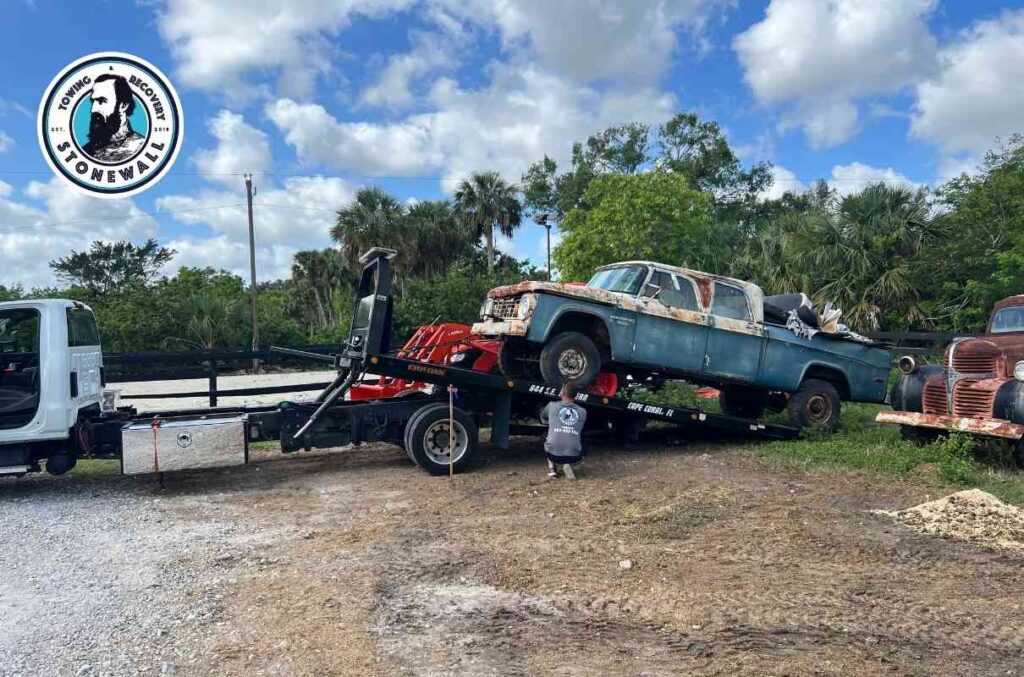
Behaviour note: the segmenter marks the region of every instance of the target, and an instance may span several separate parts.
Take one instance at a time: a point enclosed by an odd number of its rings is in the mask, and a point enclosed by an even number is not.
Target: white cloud
[[[648,88],[601,91],[579,85],[535,66],[521,67],[494,63],[490,85],[478,90],[463,89],[451,80],[443,79],[434,84],[429,99],[434,111],[415,114],[392,123],[340,122],[322,106],[281,99],[267,105],[266,113],[296,151],[301,161],[379,175],[404,175],[443,171],[446,191],[458,179],[473,171],[495,169],[512,182],[532,163],[548,152],[561,161],[567,160],[572,142],[608,125],[633,120],[656,122],[667,118],[675,103],[672,96]]]
[[[762,198],[768,200],[781,198],[785,193],[790,192],[797,194],[804,192],[807,186],[801,181],[796,176],[792,171],[777,165],[773,165],[772,170],[773,184],[762,194]]]
[[[12,138],[1,130],[0,131],[0,153],[8,151],[14,147],[15,143],[13,138]]]
[[[487,27],[496,26],[504,46],[511,52],[527,47],[531,56],[544,67],[583,83],[602,78],[627,78],[650,83],[664,71],[678,45],[677,29],[689,29],[689,36],[703,47],[701,31],[715,7],[733,4],[726,0],[659,0],[637,1],[607,0],[506,0],[495,2],[491,0],[445,0],[445,4],[454,13]]]
[[[1005,12],[1000,18],[977,22],[961,34],[957,40],[942,50],[940,57],[941,71],[933,78],[920,83],[917,88],[917,99],[911,130],[913,135],[933,141],[947,153],[965,153],[980,154],[994,146],[996,137],[1005,137],[1024,130],[1021,113],[1024,108],[1024,82],[1020,75],[1020,64],[1024,62],[1024,11]],[[962,157],[959,163],[970,162]]]
[[[414,45],[410,52],[394,54],[390,56],[373,84],[365,88],[360,95],[360,101],[366,105],[394,108],[407,108],[414,103],[414,89],[416,84],[423,83],[429,85],[439,73],[457,66],[459,54],[466,48],[470,35],[462,23],[439,6],[434,6],[428,13],[428,17],[438,29],[433,31],[413,31],[410,37]]]
[[[216,149],[204,149],[197,152],[193,160],[201,175],[208,180],[234,185],[240,182],[238,174],[245,173],[259,174],[268,171],[272,165],[272,159],[269,138],[264,132],[247,124],[241,115],[222,109],[217,116],[207,122],[208,131],[217,139]]]
[[[242,243],[223,235],[210,238],[201,238],[179,237],[169,240],[166,245],[177,252],[175,258],[163,269],[162,274],[169,276],[174,276],[180,267],[185,266],[226,270],[240,277],[247,282],[250,278],[250,263],[247,243]],[[261,281],[289,278],[294,254],[299,251],[300,247],[278,244],[266,246],[257,246],[256,256],[257,278]]]
[[[781,127],[788,129],[798,125],[804,129],[812,146],[819,147],[834,146],[848,139],[855,132],[858,114],[855,101],[870,95],[892,93],[914,83],[934,69],[936,44],[925,22],[937,4],[935,0],[772,0],[764,19],[734,39],[733,45],[744,70],[744,77],[759,102],[764,105],[782,104],[788,108]]]
[[[890,167],[884,168],[873,167],[859,162],[854,162],[847,165],[837,165],[832,168],[831,175],[831,183],[840,195],[845,195],[856,192],[870,185],[879,183],[896,184],[921,185]]]
[[[407,6],[412,0],[293,0],[283,3],[273,0],[169,0],[158,16],[158,28],[177,62],[177,75],[183,85],[225,95],[232,100],[243,100],[267,89],[247,80],[251,71],[279,75],[279,89],[288,95],[301,96],[311,92],[317,76],[331,71],[335,49],[328,40],[347,27],[353,15],[381,16]]]
[[[115,201],[91,198],[68,186],[56,177],[47,183],[31,182],[24,192],[25,197],[43,204],[38,206],[14,198],[14,188],[0,181],[0,259],[5,263],[0,269],[0,284],[21,284],[27,287],[51,285],[55,280],[48,266],[48,261],[68,255],[72,250],[84,250],[95,240],[113,241],[125,239],[140,242],[156,233],[156,222],[143,212],[129,199]]]
[[[254,225],[258,250],[273,249],[286,245],[293,248],[324,247],[330,243],[328,233],[335,220],[335,211],[354,197],[356,186],[335,177],[289,177],[279,186],[260,186],[257,176],[257,194],[254,200]],[[238,193],[221,190],[206,190],[194,195],[171,195],[157,199],[157,205],[162,211],[175,212],[174,218],[183,224],[208,227],[213,233],[214,238],[224,238],[247,252],[248,232],[247,212],[244,206],[244,197]],[[214,208],[219,206],[233,204],[238,207]]]

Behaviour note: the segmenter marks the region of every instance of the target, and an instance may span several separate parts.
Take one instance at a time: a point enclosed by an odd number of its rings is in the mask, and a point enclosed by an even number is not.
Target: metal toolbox
[[[151,421],[132,424],[122,429],[122,473],[127,474],[139,474],[240,465],[248,461],[247,418],[244,414],[234,416],[155,419]]]

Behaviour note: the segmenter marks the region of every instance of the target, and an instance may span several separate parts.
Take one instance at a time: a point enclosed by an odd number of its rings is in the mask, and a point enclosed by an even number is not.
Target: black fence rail
[[[211,407],[217,406],[220,397],[249,396],[322,390],[330,383],[333,372],[324,370],[325,379],[310,383],[223,390],[219,388],[218,377],[228,373],[251,372],[255,361],[265,368],[309,368],[315,364],[297,357],[267,350],[211,350],[207,351],[155,351],[124,353],[104,353],[104,364],[107,382],[113,386],[123,383],[207,379],[207,389],[167,393],[148,393],[124,395],[126,399],[136,400],[169,399],[207,397]],[[302,346],[297,350],[324,355],[337,351],[337,346]]]
[[[956,339],[973,338],[976,334],[969,333],[936,332],[874,332],[866,335],[874,340],[887,343],[892,346],[894,358],[906,354],[933,357],[941,356],[948,345]]]

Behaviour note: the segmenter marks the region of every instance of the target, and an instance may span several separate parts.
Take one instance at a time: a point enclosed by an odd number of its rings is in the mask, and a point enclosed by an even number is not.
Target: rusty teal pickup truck
[[[555,384],[570,381],[582,386],[589,384],[604,370],[638,380],[652,377],[681,379],[718,388],[723,412],[755,420],[767,409],[786,410],[793,425],[833,428],[839,425],[841,401],[884,402],[892,357],[887,349],[839,325],[837,315],[819,316],[803,293],[765,297],[761,289],[752,283],[648,261],[628,261],[601,267],[585,285],[530,281],[491,289],[481,311],[481,321],[472,326],[474,334],[500,339],[499,366],[506,377],[536,379]]]

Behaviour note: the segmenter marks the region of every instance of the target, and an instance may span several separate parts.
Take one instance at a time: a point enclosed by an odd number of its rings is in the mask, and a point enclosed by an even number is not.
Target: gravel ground
[[[154,477],[119,477],[113,464],[86,463],[66,478],[42,476],[0,481],[0,571],[0,675],[386,675],[431,677],[497,675],[1021,675],[1024,662],[1024,554],[914,531],[872,511],[901,509],[937,498],[936,488],[918,480],[865,473],[775,467],[740,448],[700,443],[687,448],[594,448],[575,481],[545,481],[543,458],[533,440],[519,440],[509,452],[489,452],[480,467],[453,479],[431,477],[411,466],[400,449],[386,446],[312,454],[229,469],[168,475],[162,487]]]

